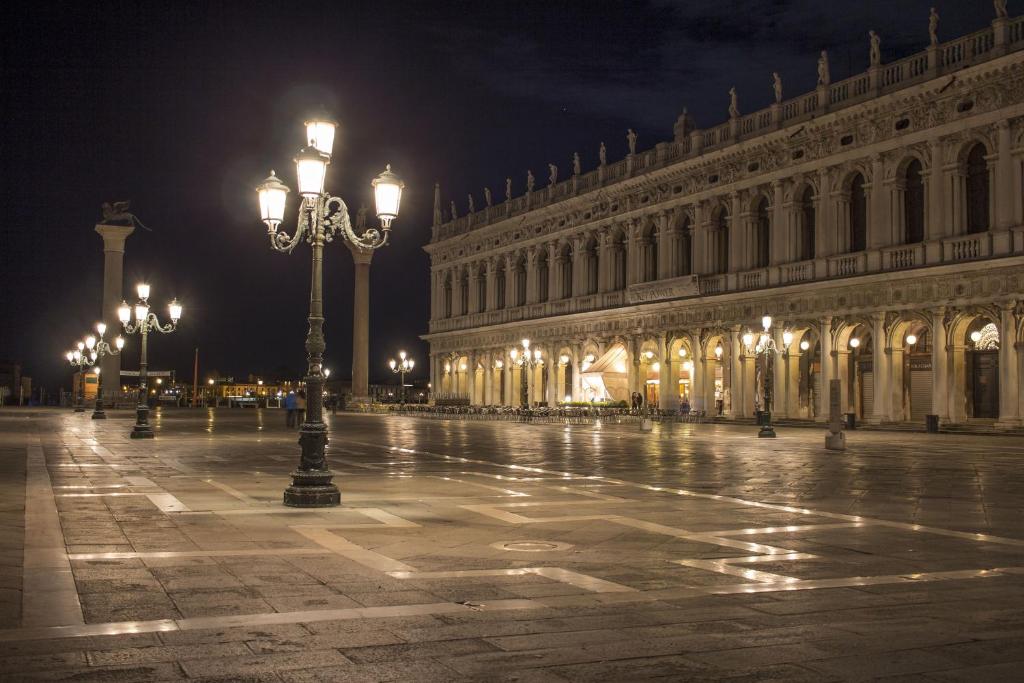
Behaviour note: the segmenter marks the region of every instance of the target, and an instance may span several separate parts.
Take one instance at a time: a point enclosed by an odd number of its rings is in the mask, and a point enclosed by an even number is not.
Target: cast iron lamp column
[[[118,336],[113,347],[103,339],[106,329],[106,323],[98,322],[96,328],[99,338],[91,336],[86,337],[85,344],[96,362],[106,356],[115,356],[120,354],[125,342],[122,336]],[[92,419],[106,419],[102,397],[103,373],[98,365],[97,370],[97,392]]]
[[[325,378],[322,365],[325,348],[322,284],[323,246],[337,237],[360,249],[374,250],[387,244],[392,221],[397,217],[404,183],[390,170],[390,166],[372,181],[380,229],[366,227],[361,236],[354,232],[345,201],[324,191],[326,171],[331,159],[336,123],[323,117],[306,122],[307,144],[295,158],[300,204],[294,236],[277,230],[283,221],[288,189],[273,172],[257,187],[262,221],[266,224],[271,246],[276,251],[289,254],[303,239],[311,245],[312,265],[308,331],[305,346],[308,364],[305,380],[308,396],[306,418],[300,430],[299,443],[301,450],[299,465],[292,473],[292,484],[284,492],[284,505],[298,507],[324,507],[340,505],[340,492],[332,480],[325,453],[329,433],[323,419],[323,388]]]
[[[154,438],[154,433],[149,423],[147,363],[148,332],[154,331],[166,334],[175,331],[182,312],[182,305],[174,298],[168,306],[171,323],[162,326],[155,314],[151,312],[148,300],[151,286],[141,283],[137,286],[138,302],[134,305],[135,323],[131,323],[132,307],[123,301],[118,310],[118,315],[127,334],[139,334],[141,338],[138,401],[136,409],[137,419],[130,436],[132,438]]]
[[[392,372],[400,375],[400,402],[403,406],[405,402],[405,383],[404,379],[406,373],[411,372],[415,364],[414,360],[407,358],[406,352],[400,350],[399,354],[400,360],[398,361],[391,359],[388,364]]]
[[[73,367],[77,367],[79,375],[79,389],[76,396],[76,403],[73,410],[77,413],[85,411],[84,400],[84,387],[85,381],[84,368],[89,367],[93,362],[86,351],[84,341],[78,341],[76,350],[67,352],[65,356],[69,363]]]
[[[758,433],[759,438],[772,438],[776,436],[771,420],[771,412],[773,404],[773,389],[774,359],[775,355],[787,352],[793,340],[793,333],[787,330],[783,331],[783,348],[779,349],[770,333],[772,322],[771,316],[765,315],[762,319],[763,330],[755,341],[753,333],[748,332],[743,335],[742,341],[748,355],[765,357],[764,404],[765,419]]]
[[[516,348],[512,348],[509,352],[511,363],[515,366],[520,368],[521,372],[527,372],[532,371],[535,367],[543,365],[542,352],[538,349],[530,350],[530,340],[526,338],[521,339],[522,351]],[[528,409],[532,402],[529,392],[529,377],[525,385],[521,382],[521,387],[525,386],[526,400],[522,400],[524,388],[521,388],[520,392],[521,402],[525,403]]]

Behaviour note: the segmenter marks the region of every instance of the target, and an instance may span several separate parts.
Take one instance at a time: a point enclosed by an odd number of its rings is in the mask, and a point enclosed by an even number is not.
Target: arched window
[[[799,261],[815,259],[815,243],[816,215],[813,189],[808,185],[801,194],[798,201],[799,221],[800,232],[799,237]]]
[[[723,208],[719,212],[715,220],[713,229],[714,233],[714,250],[715,256],[713,265],[715,274],[723,274],[729,272],[729,219],[727,211]]]
[[[849,253],[866,250],[867,222],[867,207],[866,194],[864,188],[864,177],[858,172],[851,180],[849,200]]]
[[[764,268],[768,266],[770,262],[770,229],[769,204],[767,198],[762,196],[756,205],[755,214],[755,241],[756,239],[754,267],[759,268]]]
[[[500,260],[496,265],[497,270],[495,280],[495,301],[497,310],[506,308],[506,279],[504,261]]]
[[[448,318],[452,317],[452,305],[453,301],[452,294],[452,280],[450,274],[445,276],[445,279],[443,285],[443,317]]]
[[[538,254],[537,259],[536,271],[537,275],[537,287],[538,301],[543,302],[548,301],[549,297],[549,270],[548,253],[546,247],[541,247]]]
[[[561,249],[560,259],[561,277],[560,286],[561,290],[560,293],[562,298],[568,298],[572,296],[573,282],[573,258],[572,249],[567,242]]]
[[[482,265],[477,272],[477,311],[484,311],[487,307],[487,271],[485,266]]]
[[[677,275],[683,276],[692,274],[692,246],[691,223],[687,215],[683,220],[682,224],[679,228],[678,238],[676,242],[678,270]]]
[[[904,244],[914,244],[924,241],[924,185],[922,175],[922,166],[919,160],[913,159],[907,166],[904,177],[905,192],[904,197],[904,209],[905,227]]]
[[[460,278],[460,316],[469,313],[469,287],[468,272],[462,271]]]
[[[642,281],[649,282],[658,279],[658,244],[657,231],[652,223],[644,231],[641,238],[641,245],[643,261]]]
[[[617,291],[625,289],[626,284],[627,264],[627,247],[624,235],[618,233],[613,236],[613,254],[614,264],[613,276],[614,278],[612,290]]]
[[[989,175],[986,157],[987,151],[983,144],[979,143],[973,146],[968,154],[966,168],[966,187],[967,233],[978,233],[987,231],[990,227],[989,210]]]
[[[585,247],[586,269],[587,280],[585,294],[595,294],[598,290],[599,266],[600,265],[599,248],[597,240],[590,236]]]

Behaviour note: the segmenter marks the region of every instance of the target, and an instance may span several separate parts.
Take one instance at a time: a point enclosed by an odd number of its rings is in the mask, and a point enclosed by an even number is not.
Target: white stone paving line
[[[38,437],[32,437],[27,448],[27,459],[25,511],[25,531],[22,594],[22,626],[27,627],[41,627],[84,624],[84,618],[74,578],[66,552],[65,542],[42,446]]]

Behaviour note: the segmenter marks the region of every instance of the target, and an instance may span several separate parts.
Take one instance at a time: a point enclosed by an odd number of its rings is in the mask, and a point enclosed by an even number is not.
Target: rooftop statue
[[[874,30],[869,31],[870,49],[870,66],[878,66],[881,62],[881,57],[880,38]]]
[[[492,207],[492,195],[489,187],[485,187],[483,191],[484,193],[485,203],[486,207]]]
[[[822,50],[817,64],[818,78],[818,86],[826,86],[830,84],[830,76],[827,50]]]
[[[630,156],[636,154],[636,146],[637,136],[636,132],[632,129],[628,129],[626,134],[628,147]]]
[[[601,166],[605,166],[607,162],[606,153],[606,147],[604,142],[602,141],[599,148],[599,162]]]
[[[729,91],[730,100],[729,109],[729,114],[730,118],[738,118],[740,114],[738,106],[738,96],[735,87],[731,87]]]
[[[117,202],[105,202],[101,205],[102,217],[102,223],[110,225],[134,225],[135,216],[129,212],[130,205],[130,201],[119,201]]]
[[[996,15],[997,18],[1008,18],[1007,0],[995,0],[993,2]]]
[[[773,86],[776,103],[781,103],[783,99],[783,87],[782,80],[778,72],[773,72],[772,76],[773,78]]]
[[[549,185],[554,186],[557,182],[558,171],[557,166],[552,163],[549,163]]]
[[[451,220],[455,220],[458,216],[457,215],[457,209],[454,200],[450,201]]]
[[[533,173],[532,175],[532,170],[527,170],[527,193],[532,192],[535,183],[535,179]]]
[[[511,201],[512,197],[512,182],[511,178],[506,178],[506,189],[505,193],[506,201]]]
[[[573,154],[573,173],[577,176],[581,174],[581,163],[580,156],[578,152]]]
[[[937,45],[939,41],[938,36],[938,28],[940,17],[935,8],[931,6],[930,11],[928,28],[930,39],[930,44],[933,46]]]
[[[468,194],[468,210],[471,214],[475,212],[475,202],[472,194]]]

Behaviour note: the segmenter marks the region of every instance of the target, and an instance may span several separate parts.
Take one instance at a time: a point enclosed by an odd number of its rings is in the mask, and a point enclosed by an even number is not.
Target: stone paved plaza
[[[334,415],[329,453],[344,507],[325,510],[290,510],[279,503],[298,449],[280,411],[222,410],[164,412],[153,417],[158,437],[152,442],[129,441],[130,414],[114,413],[104,422],[71,412],[15,410],[0,411],[2,585],[0,589],[0,674],[4,680],[146,681],[167,680],[342,681],[815,680],[1019,680],[1024,653],[1024,441],[1014,437],[851,432],[846,453],[825,452],[821,430],[780,428],[778,440],[757,440],[752,426],[672,425],[642,435],[635,425],[568,426]]]

